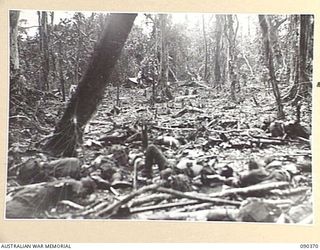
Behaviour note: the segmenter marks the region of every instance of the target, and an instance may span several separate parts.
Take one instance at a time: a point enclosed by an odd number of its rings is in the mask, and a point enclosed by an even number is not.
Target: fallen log
[[[135,213],[139,213],[144,212],[157,210],[169,208],[179,207],[183,206],[194,205],[199,203],[199,201],[188,201],[184,202],[180,202],[172,203],[162,204],[150,206],[141,207],[135,208],[131,208],[130,211],[131,214]]]
[[[312,224],[313,223],[313,219],[314,215],[312,214],[309,215],[305,218],[298,222],[297,224]]]
[[[199,95],[185,95],[181,96],[175,97],[174,101],[177,102],[179,102],[186,99],[195,99],[199,97]]]
[[[210,87],[203,81],[197,81],[185,82],[185,81],[180,84],[178,85],[181,86],[196,87],[202,87],[200,88],[210,89]]]
[[[157,190],[163,183],[164,182],[160,182],[158,183],[149,185],[149,186],[142,187],[142,188],[135,191],[134,191],[119,201],[116,202],[110,205],[103,209],[102,209],[95,214],[99,217],[105,216],[103,217],[108,218],[116,213],[121,206],[127,203],[135,197],[143,193],[150,191]]]
[[[239,211],[238,209],[217,208],[215,209],[202,210],[191,212],[166,212],[158,213],[151,215],[148,216],[144,216],[140,219],[155,220],[183,220],[204,221],[235,221]]]
[[[196,128],[192,128],[178,127],[165,127],[157,126],[153,125],[152,128],[160,130],[172,130],[187,131],[194,131],[198,130]]]
[[[186,207],[177,209],[176,208],[175,212],[191,212],[195,211],[208,209],[212,207],[213,205],[214,204],[207,202],[209,203],[202,203],[198,202],[198,203],[194,205],[190,205]]]
[[[267,193],[270,193],[272,190],[277,189],[284,188],[289,186],[289,182],[275,182],[271,183],[265,183],[253,185],[248,187],[238,188],[233,188],[217,193],[213,193],[209,195],[211,198],[218,197],[222,197],[234,195],[257,196],[263,196]]]
[[[151,194],[151,195],[140,197],[137,198],[132,200],[130,206],[131,207],[135,207],[148,203],[152,202],[156,202],[164,200],[167,200],[171,198],[172,196],[168,194]]]
[[[160,187],[157,190],[161,192],[171,194],[178,197],[191,199],[193,200],[197,200],[203,202],[210,202],[217,205],[223,205],[240,206],[241,204],[241,202],[214,198],[210,197],[206,197],[202,195],[186,193],[171,189]]]
[[[271,194],[281,196],[287,196],[303,194],[310,190],[312,190],[308,187],[300,187],[296,188],[287,190],[280,190],[278,189],[270,191]]]

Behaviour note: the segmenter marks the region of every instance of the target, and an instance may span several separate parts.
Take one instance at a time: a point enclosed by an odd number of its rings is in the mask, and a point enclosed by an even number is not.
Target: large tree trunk
[[[285,102],[294,99],[297,94],[298,90],[299,74],[299,35],[300,31],[299,22],[299,15],[291,15],[290,18],[288,34],[290,34],[288,37],[289,43],[286,49],[285,55],[286,53],[287,57],[287,71],[286,82],[291,83],[289,84],[294,83],[293,84],[288,93],[284,96],[282,100]]]
[[[286,72],[286,82],[291,84],[294,80],[293,81],[293,76],[295,61],[295,51],[297,36],[295,31],[297,23],[296,19],[297,19],[296,15],[290,15],[289,18],[288,31],[286,48],[285,49],[286,63],[287,67]]]
[[[132,27],[137,14],[111,14],[107,20],[103,33],[100,40],[95,47],[91,60],[85,73],[80,81],[76,90],[69,102],[63,116],[57,124],[53,135],[45,145],[45,149],[49,152],[55,155],[71,156],[76,155],[77,144],[82,142],[82,135],[84,127],[93,115],[104,96],[104,90],[110,76]]]
[[[308,85],[311,85],[310,84],[307,73],[307,65],[308,43],[308,31],[310,23],[310,15],[301,15],[300,18],[300,29],[299,50],[299,60],[298,69],[297,69],[299,73],[298,82],[298,94],[296,95],[295,102],[299,101],[302,97],[307,95],[308,89]]]
[[[265,15],[259,15],[259,21],[262,32],[262,37],[264,45],[266,62],[269,73],[269,75],[272,86],[273,91],[277,105],[278,112],[277,115],[279,119],[283,119],[284,117],[283,106],[281,100],[280,92],[278,86],[275,75],[274,65],[273,58],[273,51],[272,47],[270,43],[270,32],[269,25],[267,19]]]
[[[17,11],[14,10],[10,11],[10,67],[12,70],[16,70],[19,69],[19,59],[18,40],[18,23],[19,19],[20,11]]]

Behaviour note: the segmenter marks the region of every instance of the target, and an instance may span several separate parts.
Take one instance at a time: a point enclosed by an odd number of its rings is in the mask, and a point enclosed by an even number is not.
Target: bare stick
[[[246,195],[248,196],[253,194],[255,195],[262,192],[267,192],[271,190],[283,188],[289,186],[289,183],[287,182],[275,182],[271,183],[267,183],[259,184],[247,187],[241,188],[234,188],[223,191],[218,193],[214,193],[210,194],[210,197],[221,197],[233,195]]]
[[[160,213],[154,214],[150,216],[146,216],[145,219],[154,220],[195,220],[200,221],[198,220],[207,221],[235,221],[238,213],[238,209],[237,209],[215,208],[217,209],[212,209],[202,210],[191,212],[172,212]]]
[[[198,201],[185,201],[187,202],[182,202],[172,203],[156,205],[143,207],[138,208],[134,208],[130,209],[130,213],[139,213],[143,212],[156,210],[169,208],[185,206],[198,204],[200,202]]]
[[[241,202],[214,198],[202,196],[197,194],[184,193],[176,190],[160,187],[159,186],[158,191],[171,194],[178,197],[186,198],[203,202],[210,202],[215,204],[224,205],[240,206],[241,204]]]
[[[288,190],[272,190],[271,193],[275,195],[284,196],[296,195],[305,193],[311,189],[308,187],[299,187],[297,188],[296,188]]]
[[[132,200],[130,206],[132,207],[136,207],[141,205],[144,204],[157,201],[167,200],[171,198],[172,196],[168,194],[151,194],[151,195],[140,197],[135,198],[137,199]]]
[[[119,201],[114,203],[103,209],[97,213],[97,216],[101,216],[105,215],[108,217],[109,217],[116,212],[119,208],[120,207],[125,204],[138,195],[150,191],[155,190],[162,185],[162,181],[161,183],[152,184],[148,186],[146,186],[129,194]]]

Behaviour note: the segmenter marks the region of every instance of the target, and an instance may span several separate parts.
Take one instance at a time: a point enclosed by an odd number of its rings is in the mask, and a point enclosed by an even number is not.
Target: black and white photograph
[[[314,223],[313,174],[311,146],[312,128],[312,102],[314,18],[312,14],[281,14],[140,12],[136,13],[11,9],[9,13],[9,80],[7,175],[5,206],[5,219],[62,220],[106,220],[173,221],[292,224],[306,225]]]

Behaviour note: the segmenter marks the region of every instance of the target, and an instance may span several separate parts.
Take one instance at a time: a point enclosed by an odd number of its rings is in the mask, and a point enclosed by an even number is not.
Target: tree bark
[[[159,80],[160,86],[164,86],[166,84],[168,77],[168,69],[167,65],[168,65],[167,61],[168,61],[167,53],[166,34],[166,29],[167,15],[165,14],[160,14],[160,41],[160,72],[159,76],[160,78]]]
[[[283,110],[283,106],[281,100],[280,92],[278,86],[275,75],[274,65],[273,58],[273,51],[272,47],[270,43],[270,34],[269,25],[267,19],[265,15],[259,15],[259,22],[261,29],[262,33],[262,37],[264,45],[266,62],[269,73],[269,75],[272,86],[273,91],[277,105],[278,112],[277,115],[279,119],[284,119],[285,116]]]
[[[298,33],[300,33],[299,20],[299,15],[291,15],[290,18],[288,34],[290,34],[287,39],[290,41],[285,54],[287,55],[287,71],[286,82],[292,83],[293,84],[288,93],[283,97],[283,101],[289,101],[294,99],[297,94],[298,90],[299,74],[299,37]]]
[[[41,59],[41,69],[39,79],[39,87],[43,90],[49,90],[49,55],[48,34],[48,23],[47,12],[45,11],[38,11],[39,32],[39,36]]]
[[[57,156],[72,156],[76,155],[76,149],[78,144],[82,142],[82,135],[84,127],[91,118],[104,96],[105,87],[115,65],[132,27],[137,14],[111,14],[108,18],[102,35],[100,40],[96,45],[91,60],[85,73],[79,83],[75,93],[71,98],[62,117],[56,126],[53,136],[48,141],[45,146],[45,150]]]
[[[203,80],[207,82],[208,74],[208,51],[207,40],[205,26],[205,18],[203,14],[202,17],[202,23],[204,43],[204,54],[205,52],[204,57],[204,75]]]
[[[299,49],[299,54],[298,58],[299,62],[298,67],[299,74],[298,81],[298,94],[296,95],[295,102],[299,101],[302,97],[307,95],[308,90],[309,80],[307,74],[307,65],[308,43],[308,36],[307,36],[310,23],[310,15],[301,15],[300,18],[300,28]]]
[[[169,68],[169,53],[168,49],[167,28],[167,23],[168,15],[166,14],[160,14],[160,34],[161,38],[160,49],[160,71],[159,78],[160,76],[159,83],[160,91],[162,98],[167,99],[171,99],[173,98],[168,86],[167,87]]]
[[[236,98],[235,91],[237,83],[239,83],[238,77],[236,72],[236,68],[235,65],[237,60],[235,40],[236,39],[237,31],[234,30],[233,25],[234,21],[232,15],[227,15],[227,25],[228,29],[227,31],[228,49],[228,53],[229,61],[228,59],[229,79],[230,85],[231,99],[236,102]]]
[[[11,10],[10,13],[10,68],[14,70],[20,69],[19,68],[19,62],[18,35],[18,23],[19,19],[20,11]]]
[[[63,60],[62,43],[60,38],[58,45],[59,44],[58,50],[59,52],[59,60],[58,58],[59,64],[59,74],[60,88],[62,96],[62,99],[64,103],[66,100],[65,82],[64,78],[63,69]]]
[[[222,17],[219,15],[217,15],[216,18],[216,41],[215,54],[214,58],[215,58],[214,68],[214,72],[215,86],[218,86],[216,87],[221,88],[221,75],[220,62],[221,46],[220,48],[221,43],[222,29]]]

